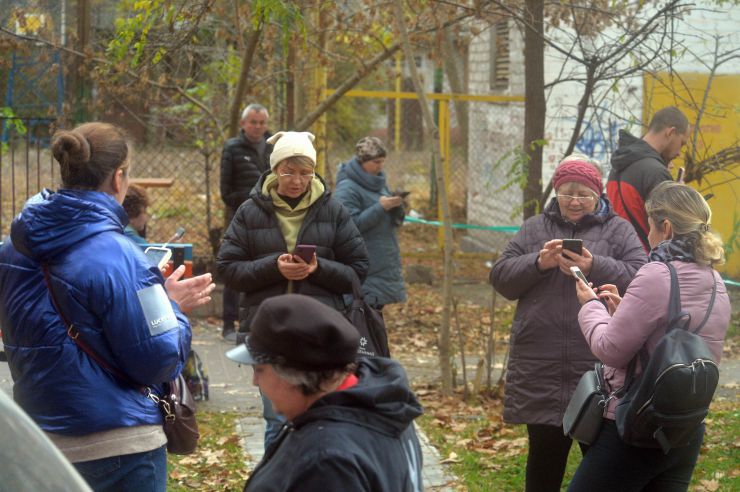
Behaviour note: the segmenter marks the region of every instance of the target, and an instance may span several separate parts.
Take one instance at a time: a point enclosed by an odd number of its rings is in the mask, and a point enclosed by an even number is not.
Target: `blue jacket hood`
[[[122,206],[108,193],[97,191],[75,190],[62,189],[56,192],[46,189],[29,199],[21,212],[14,220],[11,226],[11,239],[16,250],[26,256],[40,262],[48,262],[73,245],[90,237],[106,231],[117,231],[123,233],[124,226],[128,224],[128,218]]]

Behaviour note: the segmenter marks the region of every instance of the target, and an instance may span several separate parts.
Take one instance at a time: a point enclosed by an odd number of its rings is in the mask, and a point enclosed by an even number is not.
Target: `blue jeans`
[[[616,491],[624,492],[635,491],[685,492],[688,488],[693,471],[696,464],[704,434],[704,424],[700,426],[694,439],[688,446],[671,449],[666,456],[660,448],[641,448],[628,445],[620,439],[614,420],[604,419],[604,424],[598,438],[588,449],[567,491],[592,491],[597,490],[601,492]]]
[[[278,435],[282,427],[286,420],[284,417],[275,412],[269,399],[261,392],[261,396],[263,404],[263,415],[266,425],[264,439],[264,447],[266,451],[271,443],[273,442]]]
[[[116,456],[89,461],[74,463],[75,468],[95,492],[122,492],[126,491],[137,492],[165,492],[167,484],[167,459],[166,446],[146,452]]]

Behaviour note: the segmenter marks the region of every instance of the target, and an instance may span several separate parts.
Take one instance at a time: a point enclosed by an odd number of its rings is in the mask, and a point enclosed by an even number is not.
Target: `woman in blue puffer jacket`
[[[337,175],[337,183],[334,198],[347,208],[361,233],[368,251],[370,263],[368,273],[363,286],[363,293],[367,303],[379,309],[387,304],[404,302],[407,298],[403,279],[400,252],[397,236],[397,228],[402,224],[404,216],[403,198],[390,192],[386,182],[386,174],[382,171],[386,156],[386,151],[380,139],[373,137],[363,137],[356,145],[356,155],[348,162],[340,165]]]
[[[121,130],[110,124],[90,123],[54,135],[50,149],[61,167],[62,188],[56,192],[45,190],[30,199],[12,224],[10,238],[0,250],[0,321],[14,385],[13,398],[37,423],[96,491],[113,490],[162,491],[166,490],[166,441],[159,407],[144,392],[117,379],[79,347],[72,335],[89,346],[101,359],[134,382],[158,392],[161,384],[178,376],[190,350],[191,328],[183,312],[209,301],[213,286],[210,274],[182,281],[183,266],[165,281],[157,267],[151,265],[139,247],[123,234],[128,219],[122,205],[129,183],[129,147]],[[50,288],[61,312],[75,329],[68,329],[53,302]],[[44,269],[49,273],[49,284],[44,279]]]

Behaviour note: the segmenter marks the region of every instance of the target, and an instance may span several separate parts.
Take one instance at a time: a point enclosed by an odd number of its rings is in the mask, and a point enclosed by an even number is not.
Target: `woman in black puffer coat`
[[[270,157],[271,170],[260,177],[248,200],[240,206],[224,236],[217,258],[218,272],[227,286],[242,293],[239,312],[239,334],[237,344],[242,343],[258,306],[263,300],[280,294],[295,293],[310,296],[340,311],[345,309],[343,294],[352,293],[352,280],[355,275],[362,281],[367,273],[369,264],[368,255],[361,235],[345,208],[331,197],[322,179],[314,173],[316,153],[312,143],[314,136],[306,132],[278,132],[267,141],[275,146]],[[267,423],[265,446],[279,433],[281,422],[276,421],[267,401],[264,412]],[[297,255],[292,254],[297,245],[316,245],[315,255],[307,262]]]

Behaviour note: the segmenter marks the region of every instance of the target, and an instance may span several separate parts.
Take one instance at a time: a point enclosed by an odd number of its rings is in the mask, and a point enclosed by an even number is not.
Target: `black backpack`
[[[649,357],[644,346],[629,364],[624,386],[614,394],[621,399],[616,408],[616,423],[619,434],[624,442],[637,447],[661,448],[666,455],[671,448],[686,446],[696,435],[697,429],[705,419],[719,379],[719,369],[703,339],[697,334],[706,323],[712,310],[716,293],[716,281],[713,276],[712,296],[704,319],[693,332],[688,330],[691,315],[681,310],[680,291],[675,269],[671,264],[666,263],[671,275],[671,287],[666,335],[660,339],[653,354]],[[634,378],[638,356],[643,370],[641,374]]]

